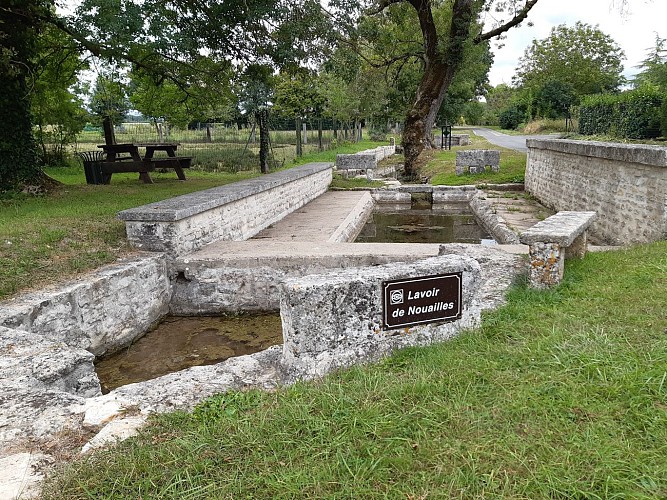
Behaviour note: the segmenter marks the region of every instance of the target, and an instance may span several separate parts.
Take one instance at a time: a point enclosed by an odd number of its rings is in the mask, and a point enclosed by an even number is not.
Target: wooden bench
[[[547,288],[557,284],[562,280],[564,269],[564,259],[574,257],[582,258],[586,254],[587,244],[586,231],[596,218],[596,212],[588,212],[562,211],[538,223],[521,234],[520,239],[521,243],[529,245],[530,267],[530,285],[535,288]]]

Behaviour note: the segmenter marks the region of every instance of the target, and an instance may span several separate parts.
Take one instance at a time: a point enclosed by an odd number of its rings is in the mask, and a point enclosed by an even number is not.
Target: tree
[[[429,142],[430,135],[439,109],[455,75],[460,69],[466,53],[476,44],[485,43],[521,23],[538,0],[510,0],[496,1],[454,0],[450,2],[437,2],[430,0],[377,0],[365,12],[365,16],[378,16],[400,27],[396,32],[400,35],[379,46],[384,50],[373,64],[397,64],[417,58],[423,63],[423,71],[412,103],[405,118],[402,140],[405,156],[405,172],[407,177],[417,177],[417,159]],[[509,19],[500,19],[490,31],[483,31],[484,16],[491,10],[508,13]],[[349,20],[355,11],[356,3],[350,0],[331,1]],[[419,26],[419,43],[410,35],[414,26]],[[352,29],[351,44],[364,34]],[[411,20],[407,25],[403,20]]]
[[[45,164],[63,162],[65,158],[65,147],[76,140],[76,135],[84,128],[88,115],[80,95],[84,90],[78,87],[79,73],[88,67],[87,61],[81,59],[77,50],[66,35],[52,26],[46,26],[37,41],[37,54],[33,69],[32,87],[30,95],[31,107],[36,138],[40,151],[40,163]]]
[[[667,39],[661,38],[656,32],[655,37],[655,46],[649,49],[646,59],[643,60],[639,66],[640,71],[633,81],[634,86],[637,88],[647,85],[654,85],[663,91],[667,91]]]
[[[516,70],[515,84],[535,91],[551,81],[556,81],[571,88],[574,93],[579,96],[616,91],[624,81],[622,74],[624,53],[614,40],[597,28],[578,21],[572,28],[563,24],[552,28],[550,35],[542,40],[534,40],[526,50]]]
[[[533,102],[534,106],[535,114],[540,117],[554,119],[568,116],[569,111],[572,106],[578,103],[578,99],[571,85],[557,80],[551,80],[544,83],[535,93]]]
[[[126,116],[130,108],[130,103],[126,93],[124,84],[118,79],[118,75],[114,75],[110,72],[106,75],[99,75],[96,82],[92,95],[90,105],[91,113],[97,118],[104,129],[105,140],[107,144],[111,144],[115,143],[115,138],[113,125],[121,123]]]
[[[52,7],[50,0],[5,0],[0,8],[2,19],[0,26],[0,108],[2,112],[0,123],[0,192],[18,188],[21,184],[38,181],[41,175],[41,169],[37,160],[37,150],[32,131],[32,122],[29,83],[33,79],[34,58],[37,52],[36,41],[43,24],[40,20]]]
[[[274,94],[275,80],[270,68],[265,65],[249,65],[244,71],[239,90],[239,97],[240,103],[245,112],[255,117],[255,122],[259,129],[260,137],[260,171],[263,173],[269,173],[269,156],[270,142],[268,120],[270,103]]]

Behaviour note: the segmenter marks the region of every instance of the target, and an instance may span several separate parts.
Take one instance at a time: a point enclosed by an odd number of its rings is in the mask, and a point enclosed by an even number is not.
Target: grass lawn
[[[143,184],[137,180],[138,174],[114,174],[110,185],[86,185],[82,166],[47,169],[47,173],[63,184],[46,196],[38,197],[17,196],[13,198],[0,199],[0,299],[5,299],[19,292],[32,288],[39,288],[114,261],[120,256],[131,252],[126,240],[124,223],[115,218],[118,211],[187,193],[230,183],[256,176],[259,172],[245,171],[234,173],[209,173],[191,169],[186,173],[188,180],[184,182],[178,181],[174,173],[151,173],[155,184]],[[290,166],[316,161],[334,161],[336,151],[326,151],[305,156]],[[337,152],[353,152],[374,147],[381,144],[367,141],[354,144],[348,144],[340,148]]]
[[[436,346],[406,349],[378,364],[346,370],[316,382],[301,383],[269,394],[256,391],[227,393],[204,402],[192,413],[175,413],[155,417],[139,437],[77,461],[49,479],[44,499],[99,498],[516,498],[667,498],[667,318],[664,313],[667,284],[667,241],[616,252],[589,254],[584,260],[568,262],[564,283],[549,291],[533,291],[520,284],[510,293],[508,305],[483,317],[483,327]]]
[[[422,170],[422,174],[430,177],[430,182],[435,185],[462,185],[497,184],[515,182],[523,183],[526,163],[526,154],[494,145],[482,137],[467,129],[457,129],[454,133],[465,133],[470,135],[471,144],[467,146],[457,147],[451,150],[434,150],[429,153],[429,158]],[[500,172],[492,172],[488,171],[482,174],[465,174],[457,177],[455,170],[456,151],[464,149],[496,149],[501,151]]]

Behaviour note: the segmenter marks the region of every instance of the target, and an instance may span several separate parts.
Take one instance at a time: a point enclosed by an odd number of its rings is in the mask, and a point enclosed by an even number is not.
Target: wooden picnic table
[[[149,173],[157,168],[173,168],[180,180],[186,180],[183,169],[190,166],[192,157],[176,157],[176,151],[179,143],[149,143],[143,144],[125,143],[123,144],[108,144],[98,145],[106,155],[105,161],[102,162],[102,172],[109,176],[109,181],[113,173],[128,172],[138,172],[140,180],[146,183],[153,183]],[[167,158],[154,158],[155,151],[163,151],[167,153]],[[147,149],[143,158],[139,151],[139,147]]]

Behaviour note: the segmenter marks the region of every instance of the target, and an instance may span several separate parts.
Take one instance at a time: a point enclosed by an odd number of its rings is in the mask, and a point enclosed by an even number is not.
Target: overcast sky
[[[528,16],[535,26],[529,27],[526,22],[510,31],[501,49],[494,47],[495,61],[489,75],[490,83],[495,86],[501,83],[510,84],[518,61],[533,39],[543,39],[549,36],[551,28],[560,24],[572,26],[578,21],[598,26],[601,31],[610,36],[625,51],[624,72],[625,77],[631,77],[638,72],[636,67],[645,57],[648,49],[655,45],[655,32],[663,38],[667,38],[667,0],[628,0],[629,12],[623,15],[619,10],[620,0],[539,0]]]

